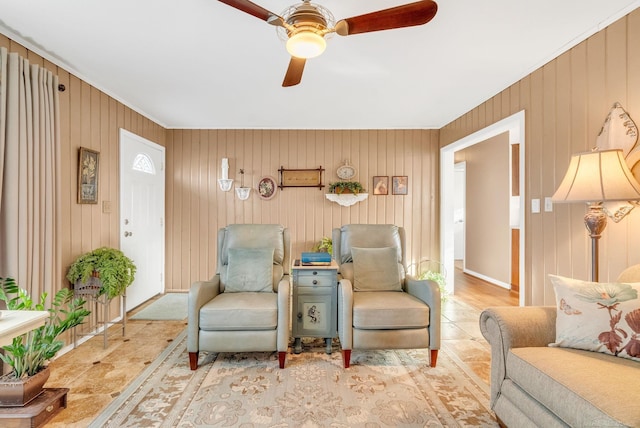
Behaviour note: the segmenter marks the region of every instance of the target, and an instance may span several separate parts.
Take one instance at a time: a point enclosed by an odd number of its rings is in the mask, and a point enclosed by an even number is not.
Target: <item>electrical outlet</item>
[[[531,202],[531,212],[534,213],[540,213],[540,199],[532,199]]]

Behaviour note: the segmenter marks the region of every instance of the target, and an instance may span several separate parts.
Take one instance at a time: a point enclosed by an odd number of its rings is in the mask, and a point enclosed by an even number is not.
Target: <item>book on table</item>
[[[301,256],[301,261],[302,265],[307,266],[327,266],[331,264],[331,254],[324,252],[303,252]]]

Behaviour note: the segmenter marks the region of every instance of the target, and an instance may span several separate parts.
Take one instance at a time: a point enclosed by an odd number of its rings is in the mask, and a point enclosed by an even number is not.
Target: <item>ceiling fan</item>
[[[282,86],[287,87],[299,84],[301,80],[306,60],[320,55],[324,50],[326,46],[325,36],[335,33],[342,36],[399,28],[422,25],[430,21],[435,15],[437,11],[437,4],[431,0],[422,0],[412,3],[357,16],[341,20],[336,23],[334,18],[330,11],[322,6],[305,0],[288,8],[280,16],[248,0],[219,0],[219,1],[277,27],[282,38],[286,40],[287,51],[292,55]]]

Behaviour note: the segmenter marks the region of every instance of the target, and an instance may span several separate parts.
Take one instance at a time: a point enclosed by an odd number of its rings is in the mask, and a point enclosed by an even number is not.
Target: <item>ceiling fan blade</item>
[[[431,0],[424,0],[412,3],[387,9],[358,16],[341,20],[335,26],[336,33],[343,36],[384,30],[414,26],[422,25],[428,22],[436,15],[437,9],[437,4]]]
[[[267,22],[274,25],[282,26],[282,18],[266,9],[248,0],[218,0],[234,8],[258,18]]]
[[[306,61],[306,59],[292,56],[284,79],[282,86],[287,87],[294,86],[300,83]]]

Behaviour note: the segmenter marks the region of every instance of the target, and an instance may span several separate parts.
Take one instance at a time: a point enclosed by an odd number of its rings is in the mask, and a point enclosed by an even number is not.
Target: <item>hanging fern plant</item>
[[[101,285],[98,295],[106,294],[110,299],[124,294],[127,287],[135,280],[136,267],[132,260],[125,256],[123,252],[119,250],[106,247],[102,247],[85,254],[77,258],[69,268],[67,275],[67,279],[73,284],[80,283],[85,283],[92,277],[99,277]]]

